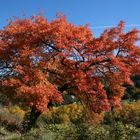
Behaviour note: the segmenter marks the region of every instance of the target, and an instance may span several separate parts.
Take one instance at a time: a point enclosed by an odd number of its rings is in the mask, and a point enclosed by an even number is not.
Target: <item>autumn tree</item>
[[[88,25],[84,26],[76,26],[70,23],[68,23],[65,16],[60,16],[56,19],[50,22],[41,16],[34,16],[30,18],[11,20],[8,25],[3,28],[0,32],[0,78],[1,92],[9,97],[11,101],[21,106],[31,106],[31,112],[28,117],[29,121],[26,125],[25,131],[29,130],[35,123],[40,114],[48,111],[50,104],[55,103],[63,104],[63,95],[69,93],[68,91],[72,92],[78,100],[80,100],[85,107],[91,111],[98,113],[110,110],[112,107],[121,106],[121,99],[124,93],[125,88],[121,85],[125,83],[133,84],[129,77],[135,73],[139,74],[140,70],[140,48],[135,44],[139,39],[138,34],[138,30],[134,29],[126,33],[124,31],[124,22],[121,21],[118,26],[104,31],[99,38],[95,38]]]

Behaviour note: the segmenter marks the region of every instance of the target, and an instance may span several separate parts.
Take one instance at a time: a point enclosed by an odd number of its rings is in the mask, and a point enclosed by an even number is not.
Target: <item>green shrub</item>
[[[14,132],[10,132],[6,129],[4,127],[0,127],[0,140],[20,140],[21,136],[21,134],[20,133],[16,131]]]
[[[124,125],[122,122],[117,122],[113,125],[115,126],[110,127],[110,136],[109,137],[113,139],[111,140],[131,140],[135,138],[136,136],[136,135],[140,134],[140,130],[132,125],[131,124],[127,125],[129,124]]]
[[[133,140],[140,132],[137,128],[131,125],[125,125],[120,122],[118,122],[113,125],[114,126],[96,126],[96,127],[92,125],[82,125],[84,124],[76,125],[57,124],[55,125],[56,124],[45,125],[47,126],[43,128],[35,129],[31,130],[30,132],[23,136],[22,137],[23,140],[25,139],[35,140],[39,139],[40,140],[78,140]]]
[[[104,123],[109,124],[114,123],[112,122],[116,122],[118,121],[123,123],[124,124],[130,124],[135,126],[136,127],[140,127],[140,100],[139,100],[136,102],[123,103],[122,109],[116,109],[112,111],[111,110],[108,114],[107,112],[104,119]]]
[[[135,127],[131,125],[125,125],[120,122],[118,122],[111,126],[107,125],[94,126],[92,125],[85,125],[81,124],[77,125],[71,124],[72,125],[60,124],[48,124],[44,127],[42,127],[31,129],[31,131],[25,134],[21,135],[20,133],[16,132],[10,132],[5,129],[1,130],[0,128],[0,133],[3,133],[4,135],[0,137],[0,139],[5,140],[135,140],[138,135],[139,137],[140,133],[140,130]]]

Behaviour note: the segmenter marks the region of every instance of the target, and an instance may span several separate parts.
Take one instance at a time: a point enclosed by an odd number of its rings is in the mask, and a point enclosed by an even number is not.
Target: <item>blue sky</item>
[[[46,17],[50,20],[54,19],[56,16],[56,12],[60,12],[66,15],[69,22],[71,22],[77,25],[83,25],[87,23],[89,23],[91,27],[105,26],[116,25],[120,20],[124,20],[125,21],[127,25],[138,24],[140,25],[140,0],[0,0],[0,29],[7,24],[7,20],[13,17],[13,16],[22,17],[22,19],[24,14],[28,17],[36,14],[40,11],[42,11]],[[103,28],[92,28],[93,32],[94,32],[95,36],[97,36],[105,29]],[[125,27],[127,31],[133,27]],[[140,26],[136,28],[140,28]]]

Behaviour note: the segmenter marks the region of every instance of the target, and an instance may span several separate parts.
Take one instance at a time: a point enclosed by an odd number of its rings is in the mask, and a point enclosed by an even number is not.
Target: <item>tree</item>
[[[140,56],[140,48],[135,44],[139,39],[138,34],[138,30],[134,29],[126,33],[123,31],[125,22],[121,21],[118,26],[104,31],[99,38],[95,38],[93,35],[88,25],[84,26],[76,26],[70,23],[68,23],[65,16],[60,16],[56,19],[50,22],[48,22],[43,16],[34,16],[29,19],[19,19],[11,20],[8,25],[3,28],[0,32],[0,66],[1,92],[9,97],[11,101],[21,106],[30,106],[32,109],[30,114],[27,118],[29,119],[25,131],[29,130],[35,123],[41,113],[48,111],[49,106],[53,103],[57,103],[61,104],[63,101],[63,95],[70,92],[74,94],[77,99],[81,101],[86,108],[97,113],[110,110],[110,108],[121,105],[121,97],[123,96],[124,90],[123,84],[126,83],[132,84],[130,77],[134,72],[139,74]]]
[[[125,100],[131,100],[129,101],[139,100],[140,98],[140,75],[133,75],[131,78],[134,84],[135,85],[128,85],[130,84],[123,85],[127,88],[126,89],[125,93],[122,99]]]

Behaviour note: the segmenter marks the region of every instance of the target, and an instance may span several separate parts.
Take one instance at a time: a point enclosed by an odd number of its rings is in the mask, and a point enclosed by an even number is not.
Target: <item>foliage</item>
[[[24,118],[25,112],[26,111],[22,110],[19,106],[10,106],[12,107],[8,107],[8,111],[12,114],[14,114],[18,116],[22,119]]]
[[[19,130],[20,126],[24,116],[25,112],[23,110],[16,106],[11,106],[13,107],[1,107],[0,110],[0,125],[5,127],[9,130],[12,131]]]
[[[21,136],[22,135],[18,132],[16,131],[12,132],[14,131],[10,132],[6,129],[4,127],[0,127],[0,139],[3,140],[20,140]]]
[[[137,128],[132,125],[127,125],[129,124],[124,125],[123,123],[119,122],[118,122],[113,125],[115,126],[110,129],[110,137],[115,140],[130,140],[135,139],[139,134],[140,136],[140,129]]]
[[[138,34],[138,30],[134,29],[126,33],[123,31],[124,27],[124,22],[121,21],[118,26],[111,29],[108,29],[103,32],[100,37],[96,38],[93,36],[92,32],[88,26],[80,26],[78,27],[70,23],[68,23],[65,16],[60,16],[56,19],[50,22],[41,16],[34,16],[30,18],[11,20],[7,26],[0,31],[0,78],[2,79],[0,83],[2,93],[7,95],[10,99],[21,106],[30,106],[41,112],[47,112],[48,110],[49,104],[54,102],[59,103],[63,103],[63,95],[65,91],[67,94],[69,89],[75,95],[77,99],[82,101],[88,108],[96,113],[109,110],[113,106],[120,106],[120,102],[124,92],[123,83],[131,83],[130,79],[130,75],[139,72],[139,66],[140,50],[136,43],[139,39]],[[111,92],[106,92],[105,87],[109,88]]]
[[[0,137],[1,139],[28,140],[26,139],[33,140],[47,140],[45,139],[54,140],[106,140],[132,140],[140,136],[140,129],[136,127],[136,126],[131,117],[129,119],[129,113],[134,113],[132,114],[131,114],[137,122],[138,124],[138,121],[135,116],[134,111],[135,109],[135,113],[138,113],[140,102],[138,101],[135,103],[125,103],[123,106],[122,110],[118,109],[114,111],[115,118],[113,124],[112,121],[107,123],[109,124],[107,125],[101,124],[95,125],[88,123],[82,123],[83,120],[79,121],[79,119],[83,118],[85,114],[84,115],[83,106],[80,104],[76,104],[74,103],[69,105],[65,105],[60,107],[53,107],[51,108],[49,113],[46,119],[46,114],[42,114],[38,120],[38,124],[36,128],[32,128],[31,131],[25,134],[20,134],[17,130],[15,131],[12,127],[12,133],[10,128],[9,130],[9,125],[5,125],[5,123],[0,129]],[[20,112],[24,112],[19,107],[15,106],[7,108],[1,109],[1,113],[4,112],[8,114],[7,116],[5,115],[4,118],[9,120],[10,122],[11,117],[19,115],[20,118]],[[110,115],[108,119],[109,120],[113,119],[114,116]],[[44,119],[41,121],[45,121],[43,125],[41,124],[40,123],[40,119]],[[67,114],[69,119],[65,119],[65,114]],[[17,119],[18,124],[22,121]],[[47,123],[46,125],[46,120],[47,118]],[[10,117],[8,118],[6,117],[8,116]],[[60,120],[60,122],[57,121]],[[96,117],[95,120],[97,119]]]
[[[67,123],[65,124],[70,123],[78,123],[78,120],[80,123],[80,119],[82,121],[83,114],[83,110],[84,110],[82,105],[74,103],[72,104],[66,105],[58,107],[54,107],[50,108],[50,110],[47,115],[46,118],[48,120],[45,120],[49,123]]]
[[[75,125],[57,124],[53,125],[55,124],[46,125],[46,127],[42,128],[43,127],[33,129],[29,132],[25,134],[21,134],[17,132],[9,132],[1,127],[0,132],[4,136],[0,135],[1,140],[2,139],[6,139],[13,140],[11,139],[17,140],[21,139],[22,140],[28,140],[26,139],[33,140],[48,140],[46,139],[53,140],[134,140],[140,135],[140,130],[135,127],[131,125],[123,125],[123,124],[119,122],[117,123],[116,123],[112,126],[99,126],[83,125]]]
[[[119,123],[115,123],[114,126],[95,126],[97,127],[90,125],[69,125],[59,124],[55,125],[51,124],[52,125],[47,125],[45,129],[42,129],[42,128],[30,131],[29,133],[22,137],[24,138],[28,139],[26,138],[34,139],[32,140],[39,138],[37,139],[45,140],[46,138],[50,138],[50,140],[88,140],[131,140],[138,136],[140,134],[140,130],[135,127],[131,125],[123,125],[122,123],[118,122]]]
[[[104,113],[99,114],[97,113],[92,113],[92,115],[90,115],[90,118],[87,111],[84,107],[83,105],[76,103],[72,103],[74,104],[65,105],[57,107],[53,107],[49,109],[51,110],[46,114],[42,115],[41,119],[45,120],[46,123],[50,124],[54,123],[52,124],[61,124],[59,123],[69,124],[74,123],[72,124],[88,123],[95,125],[99,124],[103,121]]]
[[[117,109],[106,114],[105,119],[104,117],[104,122],[108,124],[112,123],[116,121],[122,122],[124,124],[130,124],[140,128],[140,100],[136,101],[138,102],[125,102],[122,107],[122,109]]]
[[[136,87],[139,88],[140,88],[140,75],[135,75],[132,77],[132,81],[133,80]]]
[[[123,96],[123,100],[127,100],[136,101],[140,99],[140,75],[135,75],[137,74],[133,75],[132,74],[131,78],[134,84],[135,85],[127,85],[129,84],[124,85],[126,88],[125,95]]]

